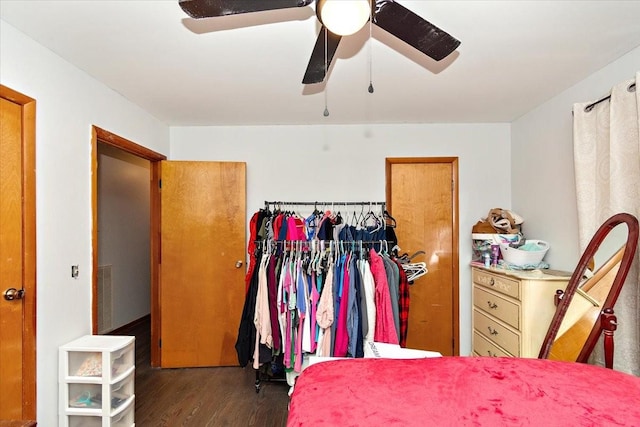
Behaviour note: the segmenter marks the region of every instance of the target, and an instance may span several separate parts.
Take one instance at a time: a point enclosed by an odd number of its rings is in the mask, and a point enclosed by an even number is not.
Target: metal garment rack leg
[[[257,369],[255,369],[255,381],[254,385],[256,394],[260,391],[262,384],[261,369],[263,367],[261,367]],[[283,377],[281,378],[277,377],[269,378],[265,381],[270,382],[280,382],[287,381],[287,378],[285,373],[283,371]],[[267,366],[270,368],[272,362],[270,362],[262,366]]]

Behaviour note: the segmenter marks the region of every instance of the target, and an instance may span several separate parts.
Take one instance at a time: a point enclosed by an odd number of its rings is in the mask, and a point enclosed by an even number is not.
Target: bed
[[[287,426],[461,426],[471,425],[484,426],[579,426],[640,426],[640,378],[601,367],[578,363],[536,359],[471,357],[440,357],[420,359],[351,359],[325,362],[309,366],[298,378],[291,398]]]

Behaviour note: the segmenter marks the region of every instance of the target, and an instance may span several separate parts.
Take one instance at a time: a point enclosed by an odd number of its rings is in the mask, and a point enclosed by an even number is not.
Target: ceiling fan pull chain
[[[327,104],[328,104],[328,82],[327,75],[328,69],[327,64],[328,58],[327,60],[328,54],[327,52],[328,48],[328,29],[323,26],[324,30],[324,35],[325,39],[324,48],[325,60],[324,64],[325,84],[324,96],[325,104],[325,108],[323,113],[324,117],[329,117],[329,112]]]
[[[372,94],[373,92],[374,94],[374,88],[372,82],[373,77],[372,76],[372,21],[373,17],[371,12],[370,14],[369,25],[369,66],[370,80],[368,88],[368,92]]]

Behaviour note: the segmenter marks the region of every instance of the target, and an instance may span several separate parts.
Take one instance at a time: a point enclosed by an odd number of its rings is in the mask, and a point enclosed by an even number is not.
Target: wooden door
[[[246,249],[246,163],[226,162],[190,162],[162,161],[161,166],[161,236],[160,279],[161,367],[238,366],[235,344],[245,296],[244,265]]]
[[[35,101],[0,85],[0,293],[0,389],[0,420],[12,419],[17,420],[35,419],[35,226]]]
[[[410,288],[410,302],[407,347],[440,352],[444,355],[459,355],[458,278],[457,169],[457,158],[437,158],[411,159],[387,159],[386,171],[388,209],[397,222],[396,232],[401,252],[412,255],[418,251],[425,251],[426,255],[418,255],[413,262],[426,261],[428,273],[417,279]]]

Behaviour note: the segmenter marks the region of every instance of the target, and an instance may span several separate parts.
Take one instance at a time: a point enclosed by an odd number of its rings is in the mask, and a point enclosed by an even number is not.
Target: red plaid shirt
[[[406,347],[406,343],[408,330],[410,296],[409,285],[406,274],[400,263],[394,259],[399,268],[399,299],[398,303],[399,309],[400,331],[400,339],[399,343],[401,347]]]

